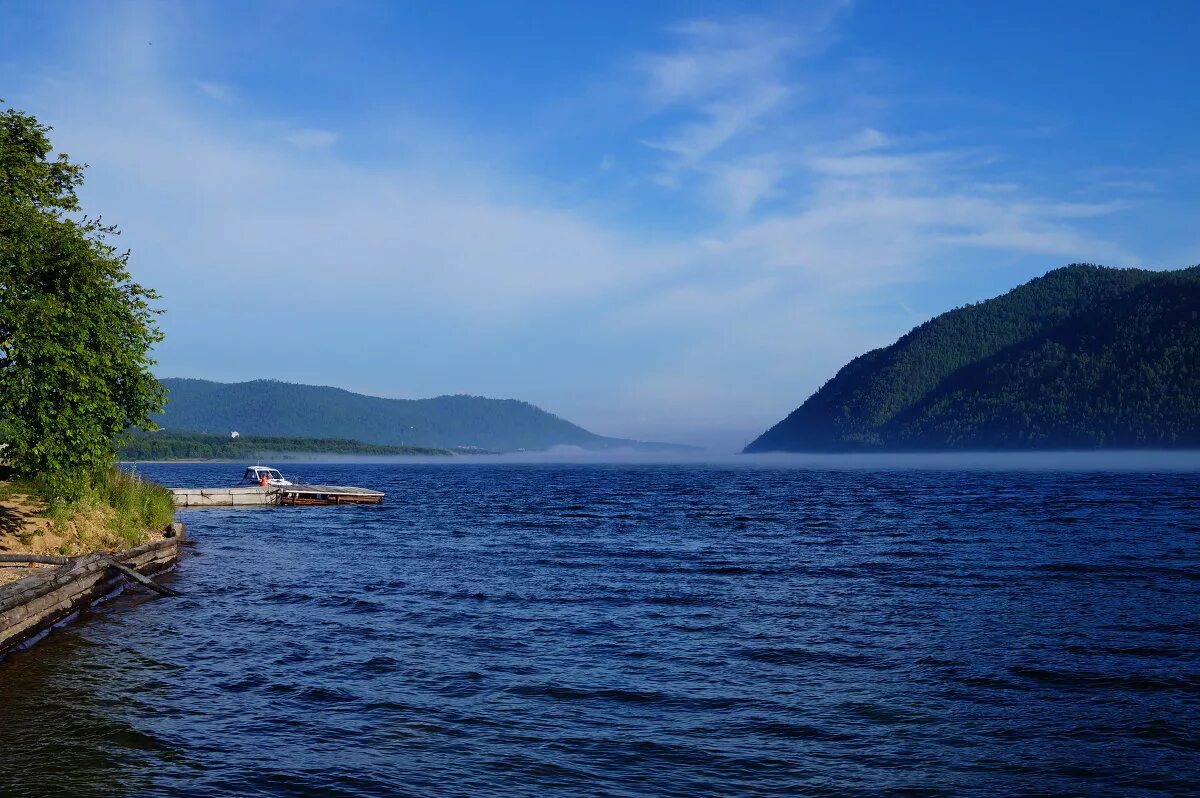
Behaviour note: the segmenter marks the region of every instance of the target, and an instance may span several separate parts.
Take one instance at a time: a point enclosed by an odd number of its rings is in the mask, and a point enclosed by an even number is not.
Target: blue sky
[[[463,393],[526,399],[602,433],[738,447],[799,404],[846,361],[950,307],[980,300],[1070,261],[1172,269],[1200,262],[1199,4],[1079,2],[549,3],[35,3],[0,0],[0,98],[54,125],[56,145],[92,167],[82,196],[88,210],[122,226],[136,278],[161,291],[166,342],[158,349],[159,375],[233,380],[272,377],[400,397]]]

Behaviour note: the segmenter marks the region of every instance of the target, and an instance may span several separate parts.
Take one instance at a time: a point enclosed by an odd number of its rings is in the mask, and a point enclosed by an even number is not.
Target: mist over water
[[[283,467],[310,480],[386,489],[382,507],[210,509],[183,512],[196,544],[169,583],[186,594],[178,600],[120,597],[0,665],[0,795],[203,796],[606,795],[1182,795],[1200,779],[1200,474],[1179,462],[1133,453],[1084,471],[1055,456],[889,459],[758,457],[692,464],[497,462],[298,464]],[[222,485],[240,476],[239,464],[139,465],[139,471],[169,485]]]
[[[1105,450],[1101,451],[988,452],[958,452],[867,454],[771,454],[739,455],[736,459],[766,467],[802,468],[806,469],[915,470],[1044,471],[1073,472],[1109,472],[1200,471],[1200,451],[1166,450]]]

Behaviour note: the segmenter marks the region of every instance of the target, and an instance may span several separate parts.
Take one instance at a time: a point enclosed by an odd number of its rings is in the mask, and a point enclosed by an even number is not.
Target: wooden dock
[[[275,488],[278,495],[278,505],[320,505],[361,504],[382,504],[385,493],[356,487],[344,486],[310,485],[295,485]]]
[[[298,484],[289,486],[271,487],[193,488],[170,488],[176,507],[227,506],[307,506],[353,504],[382,504],[385,493],[352,486],[309,485]]]

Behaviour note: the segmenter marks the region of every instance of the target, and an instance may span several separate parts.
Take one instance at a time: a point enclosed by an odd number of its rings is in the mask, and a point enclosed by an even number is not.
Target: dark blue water
[[[718,466],[340,465],[295,467],[305,479],[375,486],[389,493],[384,506],[184,511],[196,545],[170,581],[185,598],[121,597],[0,665],[0,795],[326,796],[453,795],[1179,795],[1197,792],[1200,772],[1200,474],[820,470]],[[227,484],[241,469],[228,465],[143,466],[142,472],[171,484]]]

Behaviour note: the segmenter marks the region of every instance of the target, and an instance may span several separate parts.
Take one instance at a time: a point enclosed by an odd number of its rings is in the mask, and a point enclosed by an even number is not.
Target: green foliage
[[[154,419],[170,431],[185,430],[226,436],[235,429],[244,435],[347,439],[382,445],[451,449],[475,447],[491,451],[549,448],[560,444],[592,449],[623,447],[677,449],[687,448],[602,437],[525,402],[459,395],[416,400],[390,399],[367,396],[336,388],[293,384],[269,380],[227,384],[194,379],[162,379],[171,399],[164,414]]]
[[[368,444],[353,440],[318,438],[252,436],[242,436],[236,439],[224,436],[168,431],[132,435],[123,445],[120,455],[126,461],[141,461],[193,459],[247,460],[302,454],[389,456],[402,455],[450,455],[449,450],[433,448]]]
[[[173,521],[175,509],[171,492],[158,484],[140,479],[135,474],[113,467],[101,473],[94,483],[94,488],[100,500],[117,510],[114,522],[115,530],[129,547],[141,542],[147,529],[162,530]]]
[[[987,302],[950,311],[914,329],[891,346],[856,358],[791,415],[751,444],[747,451],[833,451],[1200,446],[1200,266],[1174,273],[1077,265],[1055,271]]]
[[[74,535],[67,548],[73,551],[84,551],[108,547],[130,548],[144,542],[148,531],[164,529],[174,518],[174,505],[170,491],[158,484],[142,480],[134,473],[125,472],[113,465],[89,475],[78,495],[68,501],[58,497],[51,498],[43,514],[64,531],[74,529]],[[51,491],[44,483],[32,492],[45,496]]]
[[[6,419],[8,448],[5,454],[21,474],[38,476],[55,496],[78,498],[88,489],[88,475],[106,468],[115,458],[115,439],[130,426],[152,427],[151,413],[161,410],[164,394],[150,372],[149,348],[161,339],[150,303],[157,295],[132,281],[127,268],[128,253],[119,253],[110,242],[117,229],[80,215],[75,189],[82,183],[82,165],[71,164],[65,155],[50,158],[49,129],[34,118],[11,109],[0,114],[0,411]]]

